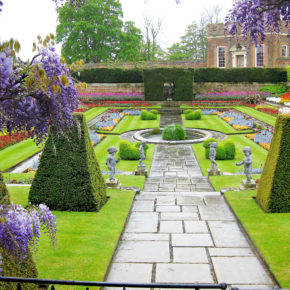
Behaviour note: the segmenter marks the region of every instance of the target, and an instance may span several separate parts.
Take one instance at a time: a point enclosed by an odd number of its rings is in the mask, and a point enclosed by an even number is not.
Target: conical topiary
[[[290,152],[290,114],[282,114],[277,117],[274,134],[271,145],[258,187],[256,199],[263,209],[268,212],[290,212],[290,192],[289,188],[290,172],[290,164],[289,160]]]
[[[51,130],[47,141],[34,179],[29,194],[29,201],[33,204],[45,203],[51,210],[86,211],[99,211],[106,201],[106,186],[101,172],[91,143],[84,114],[78,113],[74,115],[74,123],[67,136],[59,137]]]

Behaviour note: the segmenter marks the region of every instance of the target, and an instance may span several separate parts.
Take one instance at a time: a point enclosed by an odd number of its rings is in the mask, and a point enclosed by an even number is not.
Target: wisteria
[[[56,243],[56,221],[55,217],[45,204],[40,204],[38,208],[34,207],[28,210],[23,208],[19,205],[9,204],[11,205],[0,205],[0,246],[6,254],[10,255],[20,262],[26,258],[29,249],[36,252],[41,229],[49,236],[52,243],[54,246]],[[0,272],[2,272],[2,268],[0,266]]]
[[[290,1],[286,0],[240,0],[233,3],[233,8],[229,12],[225,19],[225,28],[228,29],[229,33],[233,35],[238,33],[240,29],[244,38],[250,37],[255,44],[263,43],[265,39],[265,32],[279,32],[284,25],[288,30],[288,38],[290,35],[290,30],[289,26],[290,18]]]

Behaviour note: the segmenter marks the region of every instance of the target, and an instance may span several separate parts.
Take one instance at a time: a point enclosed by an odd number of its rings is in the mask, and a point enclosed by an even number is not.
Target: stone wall
[[[78,92],[95,93],[126,93],[133,92],[144,93],[144,84],[142,83],[94,83],[92,84],[87,84],[87,88],[77,88]]]

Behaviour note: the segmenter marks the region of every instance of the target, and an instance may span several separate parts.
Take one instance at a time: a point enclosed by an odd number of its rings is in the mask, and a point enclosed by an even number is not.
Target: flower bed
[[[264,149],[269,150],[270,148],[271,142],[273,135],[273,129],[272,129],[269,127],[268,129],[264,129],[258,133],[250,134],[246,134],[246,137],[250,139],[264,148]]]
[[[29,177],[25,179],[13,179],[5,178],[5,183],[10,184],[32,184],[33,178],[31,177]]]
[[[220,100],[214,99],[216,100],[195,100],[189,105],[192,106],[210,107],[213,106],[238,106],[247,105],[246,101],[241,99],[235,100]]]
[[[254,123],[253,121],[246,118],[243,114],[232,111],[228,111],[219,114],[221,118],[229,124],[236,130],[247,130],[253,128],[254,128]]]
[[[6,134],[0,135],[0,150],[1,150],[9,146],[13,145],[31,137],[29,135],[27,132],[15,132],[17,133],[10,134]]]
[[[103,134],[99,134],[94,131],[89,129],[89,135],[93,146],[95,146],[101,142],[104,139],[104,135]]]
[[[251,91],[234,91],[230,92],[207,92],[198,94],[195,96],[195,100],[236,100],[240,101],[241,100],[245,100],[252,97],[258,96],[262,99],[266,99],[266,98],[271,96],[271,93],[267,92]]]
[[[80,100],[86,103],[87,102],[109,101],[144,101],[144,94],[138,92],[112,93],[98,93],[82,92],[78,92],[78,96]]]
[[[97,107],[136,107],[150,107],[154,105],[145,101],[96,101],[92,103],[85,103],[86,106],[90,108]]]

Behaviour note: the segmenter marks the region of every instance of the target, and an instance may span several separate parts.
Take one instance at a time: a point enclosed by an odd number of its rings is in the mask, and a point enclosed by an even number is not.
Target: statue
[[[209,152],[209,158],[211,162],[211,165],[209,169],[208,170],[208,176],[213,176],[220,175],[220,170],[216,161],[215,162],[216,154],[217,142],[212,142],[210,143],[209,144],[210,149]]]
[[[243,154],[244,152],[245,157],[242,162],[238,163],[236,163],[236,166],[239,166],[244,164],[244,172],[247,178],[246,183],[248,184],[252,183],[252,179],[251,175],[252,171],[252,163],[251,148],[247,146],[246,145],[243,149]]]
[[[107,159],[106,164],[107,165],[110,172],[110,176],[109,180],[111,181],[115,181],[114,176],[116,172],[116,163],[117,163],[121,160],[120,156],[118,159],[115,159],[115,154],[118,150],[114,147],[112,146],[107,149],[109,155]]]
[[[147,142],[143,141],[140,143],[139,150],[140,158],[138,166],[144,166],[146,165],[142,162],[144,161],[146,157],[145,154],[145,149],[146,143]]]
[[[169,83],[168,90],[168,100],[173,100],[173,92],[174,94],[173,89],[173,83]]]

